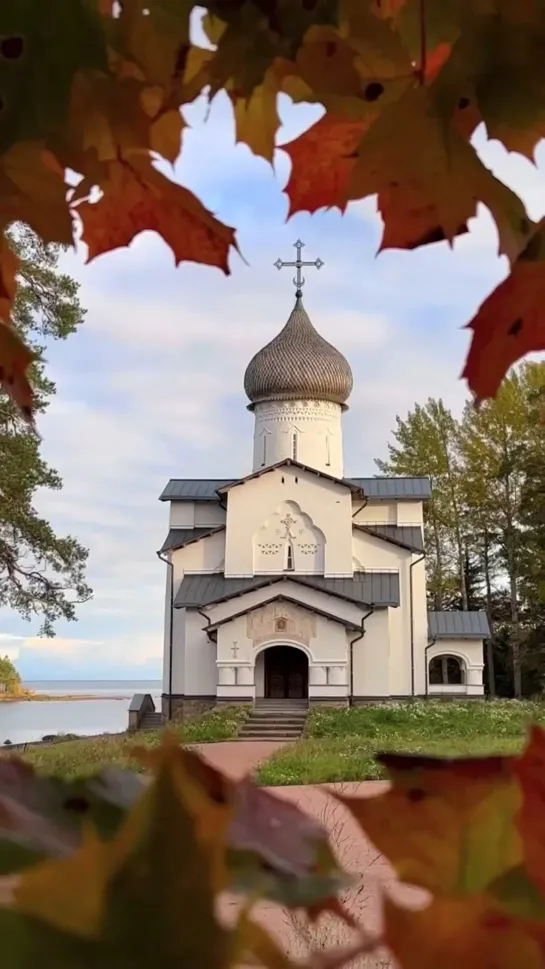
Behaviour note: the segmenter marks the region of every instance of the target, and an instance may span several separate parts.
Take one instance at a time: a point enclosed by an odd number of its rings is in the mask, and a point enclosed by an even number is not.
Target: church
[[[433,696],[483,696],[483,641],[491,634],[484,612],[429,612],[427,607],[423,516],[431,485],[427,477],[345,477],[343,459],[343,418],[353,386],[352,370],[345,357],[316,331],[302,303],[303,267],[324,265],[301,260],[302,243],[296,242],[296,259],[274,265],[295,267],[296,302],[283,329],[249,361],[243,386],[254,418],[253,463],[244,477],[233,479],[171,479],[159,499],[169,505],[169,531],[158,556],[166,562],[166,588],[162,712],[166,719],[203,711],[218,704],[292,700],[344,705]]]

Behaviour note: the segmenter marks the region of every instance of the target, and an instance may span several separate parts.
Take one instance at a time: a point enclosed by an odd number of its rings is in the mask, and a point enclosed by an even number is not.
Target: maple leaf
[[[56,0],[53,13],[48,3],[34,6],[30,17],[28,5],[20,0],[15,0],[0,11],[0,85],[1,99],[0,122],[0,152],[5,152],[17,142],[46,139],[50,132],[66,124],[72,83],[77,71],[88,68],[107,69],[107,53],[106,40],[99,14],[87,0]]]
[[[335,795],[349,810],[379,851],[392,862],[401,880],[426,888],[436,893],[466,893],[479,891],[522,860],[522,846],[515,827],[515,816],[520,803],[520,793],[510,758],[493,757],[451,761],[416,756],[388,754],[377,758],[386,766],[393,786],[383,794],[370,798],[360,798]]]
[[[515,767],[523,792],[522,804],[518,818],[518,825],[524,848],[525,867],[545,898],[545,730],[536,725],[531,728],[529,743],[521,756],[515,762]]]
[[[513,364],[530,352],[545,350],[545,218],[539,224],[527,247],[521,254],[513,266],[509,275],[485,300],[467,327],[473,331],[471,344],[462,374],[478,402],[495,396],[505,375]]]
[[[0,196],[2,203],[0,210],[0,230],[12,221],[26,222],[46,242],[55,242],[65,245],[73,245],[73,222],[66,198],[67,188],[64,181],[64,171],[52,153],[44,149],[43,144],[38,142],[18,142],[0,157]]]
[[[17,285],[16,278],[20,262],[18,257],[10,245],[6,235],[0,235],[0,319],[8,322],[10,318],[12,304],[15,296]]]
[[[427,87],[417,87],[410,90],[377,118],[364,134],[357,150],[358,157],[347,186],[346,197],[353,200],[377,194],[379,207],[384,220],[384,232],[381,248],[411,248],[445,239],[452,243],[455,236],[466,230],[466,221],[476,215],[478,200],[486,205],[495,219],[499,235],[499,251],[514,260],[527,243],[533,228],[521,201],[483,165],[472,146],[459,133],[453,125],[444,126]]]
[[[323,207],[337,207],[343,212],[347,206],[346,187],[356,161],[355,152],[366,126],[363,122],[336,118],[327,114],[295,139],[281,146],[291,160],[291,174],[284,190],[289,200],[289,216],[299,211],[313,212]]]
[[[402,969],[457,969],[461,966],[469,969],[542,969],[544,965],[544,954],[539,941],[523,921],[498,910],[484,896],[474,895],[465,898],[435,897],[428,906],[421,910],[406,909],[389,899],[384,900],[384,940]]]
[[[237,249],[234,230],[215,219],[190,191],[170,181],[152,166],[151,160],[134,156],[130,163],[121,161],[109,163],[100,184],[103,194],[97,203],[82,201],[76,210],[83,223],[82,241],[88,246],[88,262],[100,255],[116,248],[128,246],[136,235],[149,229],[158,232],[173,251],[176,265],[183,261],[197,262],[218,267],[229,275],[228,256],[231,245]]]

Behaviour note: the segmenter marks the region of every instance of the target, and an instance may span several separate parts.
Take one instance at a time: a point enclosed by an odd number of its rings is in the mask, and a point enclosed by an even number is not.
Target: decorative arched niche
[[[274,512],[253,535],[254,573],[273,572],[309,572],[323,574],[324,564],[325,539],[323,533],[313,522],[310,516],[303,512],[297,502],[285,501],[280,504]]]

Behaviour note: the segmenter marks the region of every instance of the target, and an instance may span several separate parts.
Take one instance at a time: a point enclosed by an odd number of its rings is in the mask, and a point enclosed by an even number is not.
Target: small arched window
[[[326,466],[330,466],[331,462],[330,443],[330,438],[328,434],[326,437]]]
[[[459,658],[449,655],[442,655],[431,658],[429,665],[429,681],[430,685],[465,685],[465,667],[463,663]]]
[[[286,560],[286,570],[294,570],[294,565],[293,548],[291,544],[292,543],[288,543],[287,549]]]
[[[297,460],[297,433],[294,432],[292,436],[292,458],[293,460]]]
[[[266,465],[267,451],[267,435],[263,433],[263,441],[262,462],[262,466]]]

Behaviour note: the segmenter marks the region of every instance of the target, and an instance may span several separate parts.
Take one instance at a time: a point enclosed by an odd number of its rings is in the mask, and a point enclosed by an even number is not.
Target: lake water
[[[160,710],[161,681],[90,680],[24,682],[25,687],[36,692],[50,695],[91,696],[95,698],[69,701],[56,700],[0,702],[0,746],[8,739],[13,743],[23,743],[39,740],[46,734],[70,733],[89,735],[109,732],[114,733],[126,730],[128,723],[128,708],[134,693],[151,693],[156,705]]]

